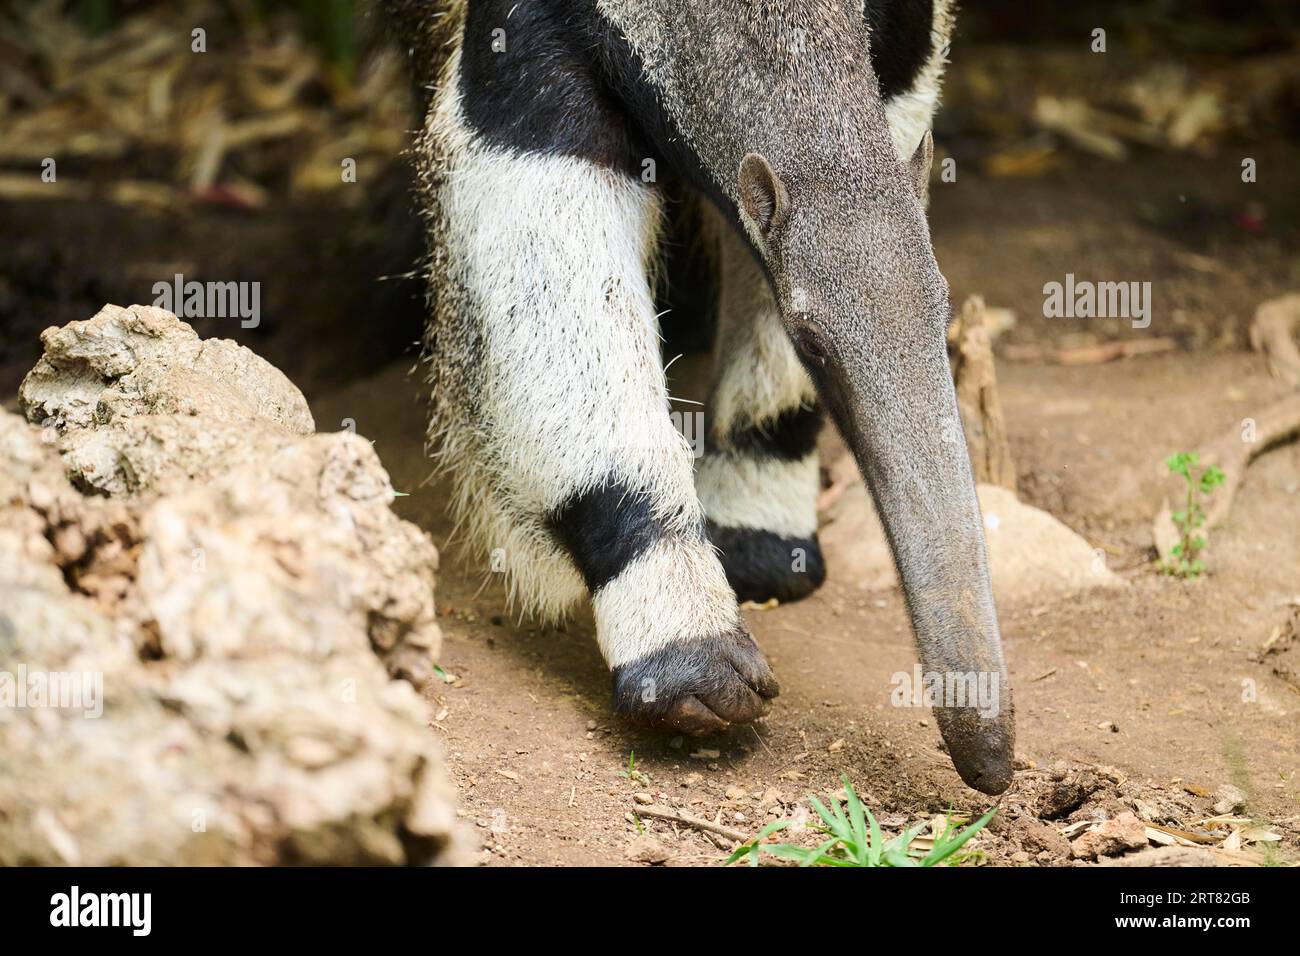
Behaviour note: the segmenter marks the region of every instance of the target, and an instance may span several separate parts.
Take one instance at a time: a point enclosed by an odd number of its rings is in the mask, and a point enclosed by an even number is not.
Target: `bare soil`
[[[1189,584],[1155,574],[1144,550],[1124,547],[1125,529],[1151,517],[1150,502],[1124,492],[1152,474],[1163,449],[1193,442],[1225,389],[1270,390],[1254,359],[1232,354],[1209,359],[1157,358],[1086,369],[1006,368],[1003,393],[1023,474],[1046,474],[1069,519],[1084,516],[1115,533],[1116,567],[1128,567],[1129,587],[999,608],[1015,699],[1022,772],[1002,802],[1012,825],[980,842],[990,862],[1010,862],[1019,849],[1040,863],[1068,862],[1068,844],[1046,838],[1037,823],[1045,802],[1092,767],[1100,783],[1075,818],[1130,809],[1139,798],[1184,826],[1213,815],[1214,791],[1228,783],[1246,792],[1248,812],[1270,822],[1292,851],[1300,834],[1300,686],[1295,675],[1300,651],[1259,658],[1259,647],[1288,615],[1281,602],[1296,595],[1300,565],[1300,450],[1281,448],[1256,463],[1229,526],[1214,536],[1210,575]],[[858,592],[848,569],[831,567],[825,588],[800,603],[745,614],[783,683],[781,697],[762,723],[713,740],[685,741],[635,732],[615,720],[608,707],[608,679],[587,618],[557,630],[512,619],[492,578],[456,560],[454,547],[445,551],[438,600],[445,637],[442,663],[453,683],[431,688],[432,725],[442,738],[460,791],[462,813],[479,828],[485,861],[516,864],[619,864],[636,833],[637,795],[748,832],[772,817],[792,815],[805,794],[838,790],[841,772],[888,821],[912,825],[949,807],[980,813],[990,801],[960,784],[927,711],[889,707],[890,675],[911,669],[916,656],[899,594]],[[401,367],[356,385],[317,408],[319,425],[354,416],[406,491],[397,509],[445,542],[450,530],[437,486],[420,486],[428,468],[414,453],[419,434],[418,384]],[[700,832],[642,818],[643,828],[662,837],[676,863],[717,863],[724,852]],[[1171,423],[1152,402],[1152,393],[1184,397],[1193,405]],[[1058,398],[1072,389],[1089,394],[1089,412]],[[648,783],[624,777],[631,753]],[[1094,501],[1119,505],[1098,514]]]
[[[1219,856],[1236,862],[1300,858],[1300,642],[1286,634],[1300,588],[1300,445],[1280,446],[1252,465],[1227,525],[1213,535],[1204,579],[1184,583],[1156,573],[1149,526],[1163,494],[1162,458],[1206,443],[1282,394],[1246,345],[1246,323],[1261,300],[1300,288],[1300,205],[1294,144],[1226,143],[1208,155],[1137,150],[1122,164],[1062,152],[1055,167],[1028,178],[988,178],[956,96],[940,119],[939,144],[958,160],[958,182],[933,184],[931,218],[936,248],[957,304],[973,292],[1019,316],[998,349],[1169,335],[1178,351],[1097,366],[999,362],[1001,395],[1023,500],[1050,512],[1105,552],[1128,587],[999,606],[1017,713],[1020,772],[971,863],[1069,865],[1072,825],[1132,810],[1142,819],[1218,842],[1241,822],[1206,828],[1226,784],[1240,789],[1246,803],[1226,815],[1282,838]],[[684,741],[632,731],[609,711],[609,680],[585,616],[558,630],[511,617],[499,581],[461,560],[422,446],[426,396],[409,347],[418,336],[418,304],[410,285],[368,283],[409,264],[385,245],[411,218],[401,211],[274,207],[260,214],[138,215],[95,203],[8,203],[3,213],[16,242],[0,268],[0,393],[10,397],[39,352],[34,335],[43,326],[89,317],[106,301],[148,302],[150,283],[171,273],[264,280],[263,327],[244,331],[228,319],[196,323],[201,334],[237,337],[281,368],[307,394],[321,430],[350,427],[373,440],[403,497],[396,510],[430,530],[444,556],[437,597],[445,639],[441,664],[452,680],[429,688],[431,730],[445,746],[466,826],[479,838],[482,862],[499,865],[624,864],[641,828],[662,843],[669,864],[717,865],[731,842],[639,813],[647,801],[749,834],[767,820],[806,813],[805,794],[835,791],[843,773],[892,832],[951,809],[977,815],[991,804],[956,778],[928,711],[889,707],[890,675],[911,669],[916,655],[899,593],[859,591],[850,568],[830,565],[826,587],[804,602],[745,614],[782,683],[782,694],[764,721],[715,740]],[[1154,322],[1143,332],[1119,320],[1043,319],[1041,286],[1070,272],[1082,279],[1151,281]],[[1241,157],[1258,159],[1259,183],[1240,182]]]
[[[995,827],[977,843],[989,863],[1069,864],[1068,824],[1134,810],[1143,819],[1186,830],[1215,815],[1216,791],[1229,784],[1247,794],[1237,818],[1255,818],[1281,837],[1279,855],[1294,858],[1300,841],[1300,641],[1264,656],[1260,647],[1292,613],[1283,603],[1300,595],[1300,446],[1279,447],[1254,463],[1227,525],[1212,536],[1206,577],[1186,583],[1156,573],[1149,526],[1165,488],[1162,461],[1172,451],[1194,449],[1282,394],[1258,357],[1242,350],[1245,324],[1258,301],[1287,290],[1295,267],[1293,233],[1237,234],[1222,221],[1200,233],[1162,229],[1190,194],[1229,215],[1237,186],[1208,189],[1214,160],[1178,158],[1123,166],[1123,176],[1084,159],[1054,182],[984,180],[975,189],[936,190],[931,214],[939,256],[957,301],[974,291],[1019,313],[1010,341],[1058,344],[1139,334],[1115,322],[1042,319],[1041,285],[1066,273],[1153,282],[1155,320],[1146,334],[1181,336],[1186,351],[1096,366],[999,363],[1001,395],[1024,500],[1050,512],[1102,549],[1129,587],[999,607],[1016,706],[1021,767]],[[761,724],[712,741],[682,741],[633,732],[611,716],[606,675],[587,619],[549,631],[512,618],[492,577],[459,563],[448,548],[438,596],[446,638],[442,665],[455,680],[430,692],[434,721],[460,788],[462,812],[481,836],[483,861],[499,864],[620,864],[638,833],[636,796],[750,833],[771,818],[796,816],[805,794],[838,790],[842,773],[895,830],[951,808],[978,814],[990,804],[956,778],[928,712],[889,706],[890,676],[910,669],[916,657],[900,594],[857,591],[851,569],[830,565],[826,587],[800,603],[745,614],[783,683],[781,697]],[[406,492],[398,508],[445,543],[450,529],[418,451],[422,391],[406,365],[351,387],[317,407],[319,427],[353,416]],[[689,828],[640,816],[677,864],[716,865],[730,844]],[[1278,192],[1252,194],[1291,223],[1295,196]],[[648,783],[624,777],[631,753]]]

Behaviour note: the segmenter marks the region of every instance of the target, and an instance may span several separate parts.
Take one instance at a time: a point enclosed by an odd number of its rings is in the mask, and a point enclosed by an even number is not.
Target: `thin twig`
[[[751,835],[730,827],[695,817],[666,808],[648,807],[640,807],[637,811],[641,816],[679,823],[699,830],[718,834],[739,843],[745,843],[753,839]]]

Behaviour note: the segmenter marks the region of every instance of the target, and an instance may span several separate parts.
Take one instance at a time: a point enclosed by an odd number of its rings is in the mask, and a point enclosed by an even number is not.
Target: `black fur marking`
[[[932,0],[865,0],[864,11],[870,33],[870,58],[879,82],[882,98],[887,100],[911,88],[918,74],[933,52],[932,29],[934,12]]]
[[[664,535],[663,527],[653,513],[649,496],[618,481],[612,481],[599,488],[572,496],[549,516],[548,523],[553,533],[570,554],[590,591],[594,593],[617,576],[633,561]]]
[[[751,720],[764,712],[765,701],[778,695],[779,686],[761,651],[747,633],[739,629],[727,633],[672,642],[657,651],[615,668],[613,672],[613,705],[619,714],[652,727],[664,723],[673,705],[685,697],[693,696],[725,721]]]
[[[814,453],[822,423],[822,415],[819,407],[814,404],[785,410],[775,418],[763,423],[734,427],[720,445],[727,451],[751,457],[770,458],[788,461],[799,461]]]
[[[654,160],[658,185],[676,179],[703,193],[749,243],[735,204],[727,197],[664,107],[659,91],[646,79],[642,63],[620,31],[586,0],[549,0],[545,3],[519,3],[515,0],[477,0],[469,5],[461,64],[462,106],[468,123],[490,142],[521,150],[577,156],[642,178],[646,160]],[[493,30],[505,29],[506,52],[492,52]],[[766,273],[767,262],[756,256]]]
[[[583,50],[581,22],[593,19],[594,12],[579,13],[568,3],[520,3],[516,0],[477,0],[468,6],[461,62],[462,106],[467,122],[490,143],[535,153],[571,155],[639,176],[641,159],[647,150],[635,145],[636,135],[590,62],[590,53]]]
[[[643,64],[620,31],[601,14],[591,9],[590,0],[551,0],[555,6],[567,11],[566,19],[582,49],[587,50],[605,86],[623,107],[629,123],[636,131],[635,141],[646,151],[634,160],[638,172],[643,158],[654,158],[661,180],[668,176],[675,177],[705,194],[748,242],[747,234],[741,225],[737,208],[706,169],[690,143],[665,109],[659,91],[646,79]]]
[[[807,539],[785,538],[767,530],[720,527],[710,522],[708,528],[711,540],[721,553],[721,560],[728,580],[740,601],[752,600],[762,602],[774,597],[783,602],[799,600],[814,592],[825,580],[825,564],[816,535]],[[792,569],[796,549],[802,549],[806,566],[802,572]]]

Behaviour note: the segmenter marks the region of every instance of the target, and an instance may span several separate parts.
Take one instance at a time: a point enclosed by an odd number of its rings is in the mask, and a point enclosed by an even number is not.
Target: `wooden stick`
[[[633,810],[638,815],[677,823],[703,831],[718,834],[739,843],[746,843],[751,841],[754,837],[739,830],[672,810],[668,808],[661,808],[653,807],[638,807]]]
[[[1250,343],[1253,349],[1264,353],[1271,374],[1276,378],[1293,387],[1300,387],[1300,351],[1295,336],[1300,327],[1300,294],[1291,294],[1264,302],[1257,308],[1249,332]]]
[[[959,410],[963,421],[966,442],[976,482],[997,484],[1016,492],[1016,470],[1010,454],[1008,437],[999,400],[991,339],[985,320],[985,306],[983,298],[974,294],[964,302],[957,320],[949,331],[949,349]]]

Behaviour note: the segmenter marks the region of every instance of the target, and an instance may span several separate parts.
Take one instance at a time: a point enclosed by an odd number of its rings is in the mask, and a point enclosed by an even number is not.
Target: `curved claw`
[[[768,712],[770,699],[778,695],[780,688],[763,654],[747,633],[739,629],[722,635],[674,642],[615,670],[615,709],[642,725],[671,728],[692,736],[704,736],[726,730],[731,724],[751,721]]]

